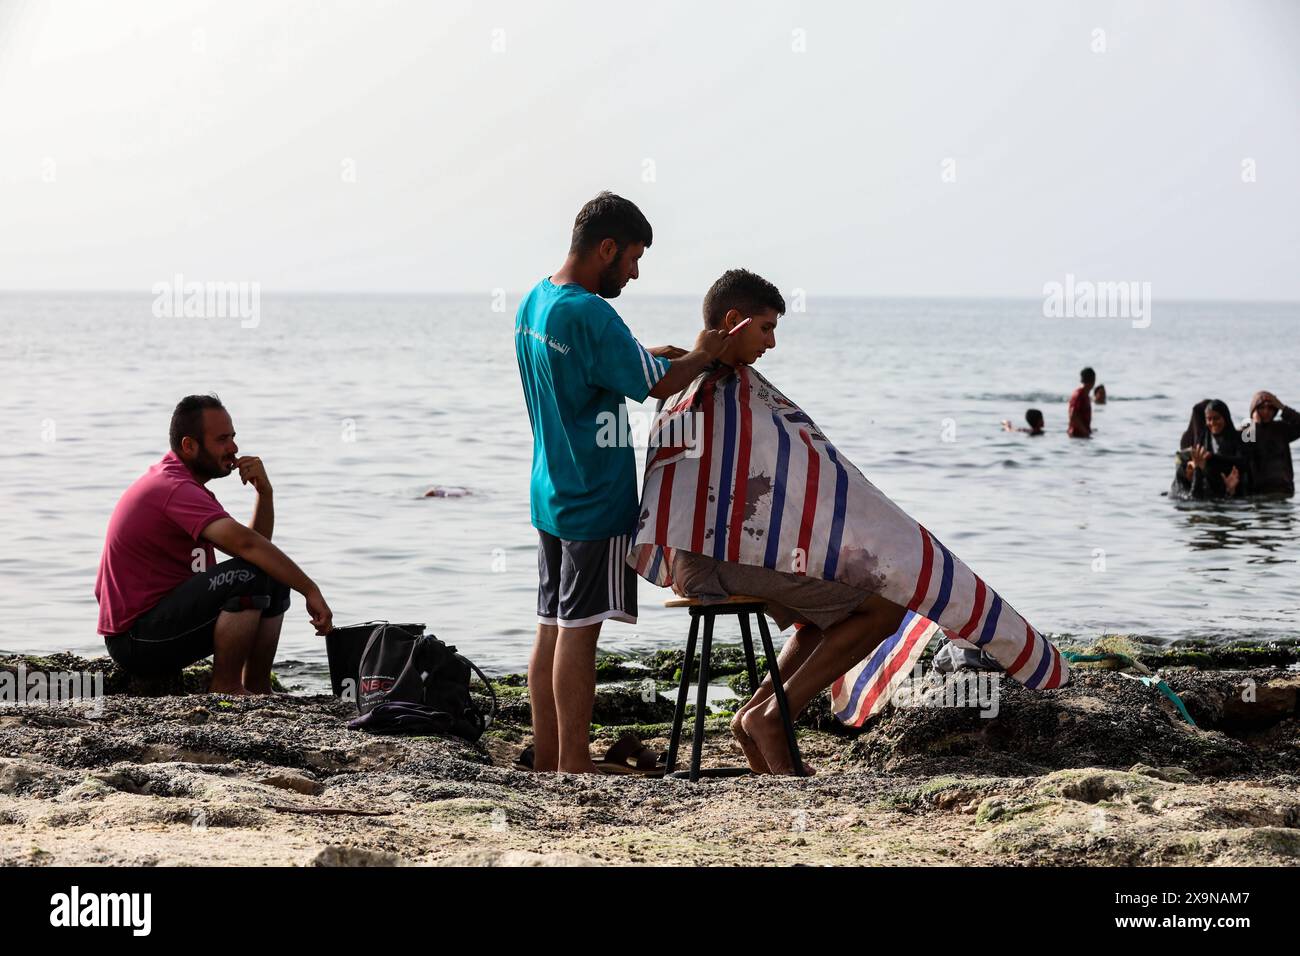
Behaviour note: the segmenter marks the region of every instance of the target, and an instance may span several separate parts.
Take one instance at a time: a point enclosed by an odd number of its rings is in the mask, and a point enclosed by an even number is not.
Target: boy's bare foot
[[[769,769],[753,739],[745,731],[743,725],[743,719],[750,710],[747,705],[736,712],[730,724],[730,729],[741,748],[752,771],[759,774],[770,773]]]
[[[741,719],[742,728],[758,749],[763,760],[771,773],[785,775],[794,775],[794,768],[790,758],[789,747],[777,708],[773,704],[768,707],[757,708],[745,714]],[[802,769],[806,776],[814,775],[815,771],[805,762]]]

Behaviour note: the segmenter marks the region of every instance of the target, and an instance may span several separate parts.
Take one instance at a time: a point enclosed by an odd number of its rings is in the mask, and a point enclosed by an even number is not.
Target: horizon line
[[[484,291],[335,289],[284,289],[266,293],[270,297],[284,296],[337,298],[356,297],[395,298],[437,297],[458,298],[492,297],[493,290]],[[816,294],[817,299],[900,300],[934,301],[1041,301],[1042,295],[970,293],[883,293],[836,292]],[[153,295],[151,289],[114,287],[56,288],[0,288],[0,295]],[[1171,303],[1222,303],[1260,305],[1300,305],[1300,299],[1264,298],[1239,298],[1216,296],[1193,297],[1173,296],[1162,300]],[[642,297],[702,299],[703,293],[687,292],[645,292]],[[505,293],[524,292],[528,289],[504,289]],[[195,280],[221,282],[242,280]]]

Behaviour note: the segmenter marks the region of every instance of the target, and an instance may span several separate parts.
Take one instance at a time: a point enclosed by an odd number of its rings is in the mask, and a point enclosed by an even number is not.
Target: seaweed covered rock
[[[598,685],[593,704],[592,721],[593,725],[616,725],[654,723],[672,720],[673,703],[660,694],[654,682],[632,681]],[[498,703],[497,723],[531,725],[531,704],[527,688],[500,685],[493,681]],[[486,697],[481,701],[486,707]]]
[[[710,678],[712,683],[730,675],[743,673],[746,669],[744,650],[740,644],[720,644],[715,641],[710,650]],[[677,648],[655,651],[647,657],[645,662],[653,676],[661,680],[675,682],[680,680],[681,670],[685,655],[684,644]],[[760,642],[755,635],[754,640],[760,671],[765,665]],[[692,679],[697,676],[699,645],[697,641],[696,658],[692,663]]]
[[[1187,724],[1168,701],[1153,688],[1115,673],[1078,670],[1067,687],[1052,691],[1031,691],[1009,679],[999,680],[996,709],[967,706],[890,707],[873,719],[853,745],[854,754],[874,767],[893,772],[962,772],[1026,774],[1076,767],[1129,768],[1136,764],[1185,767],[1198,776],[1225,776],[1248,773],[1262,765],[1260,754],[1245,743],[1214,729],[1196,729]],[[942,683],[946,688],[961,680],[963,675],[948,675]]]
[[[1297,704],[1300,699],[1300,673],[1283,675],[1267,670],[1199,672],[1184,671],[1169,673],[1165,681],[1180,696],[1196,724],[1235,733],[1266,730],[1297,714]]]
[[[1185,638],[1166,643],[1157,643],[1137,637],[1119,634],[1106,634],[1092,641],[1080,643],[1058,639],[1057,644],[1063,650],[1086,654],[1114,654],[1123,655],[1153,670],[1172,668],[1193,668],[1197,670],[1243,669],[1293,666],[1300,662],[1300,637],[1267,641],[1248,640],[1214,641],[1203,639]],[[1108,666],[1117,667],[1118,662]]]
[[[211,660],[203,660],[173,674],[151,678],[144,678],[127,674],[110,657],[84,658],[67,651],[43,656],[15,655],[0,657],[0,673],[13,675],[15,679],[39,673],[47,675],[75,674],[84,675],[89,679],[102,681],[102,693],[147,697],[199,694],[207,693],[211,677]],[[284,692],[285,688],[273,672],[270,680],[274,691]]]

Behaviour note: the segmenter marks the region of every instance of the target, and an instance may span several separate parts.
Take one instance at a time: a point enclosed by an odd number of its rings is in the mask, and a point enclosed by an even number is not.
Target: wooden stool
[[[751,692],[756,692],[759,686],[756,663],[749,623],[750,613],[756,616],[775,697],[786,735],[795,775],[804,775],[803,764],[797,744],[796,737],[772,642],[764,614],[765,602],[762,598],[734,594],[724,602],[704,604],[697,598],[685,598],[666,601],[665,608],[685,607],[689,609],[691,620],[666,762],[666,773],[682,777],[676,770],[677,753],[684,720],[691,665],[694,659],[700,618],[704,618],[704,634],[699,659],[699,671],[694,733],[690,770],[686,775],[691,782],[697,781],[701,775],[700,765],[705,723],[705,709],[714,621],[718,615],[736,615],[739,619]]]

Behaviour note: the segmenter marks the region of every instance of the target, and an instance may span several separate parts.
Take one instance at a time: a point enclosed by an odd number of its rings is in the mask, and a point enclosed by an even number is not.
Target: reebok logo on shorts
[[[254,573],[246,569],[230,569],[213,575],[209,584],[209,591],[214,591],[221,587],[238,582],[243,584],[254,579]]]

